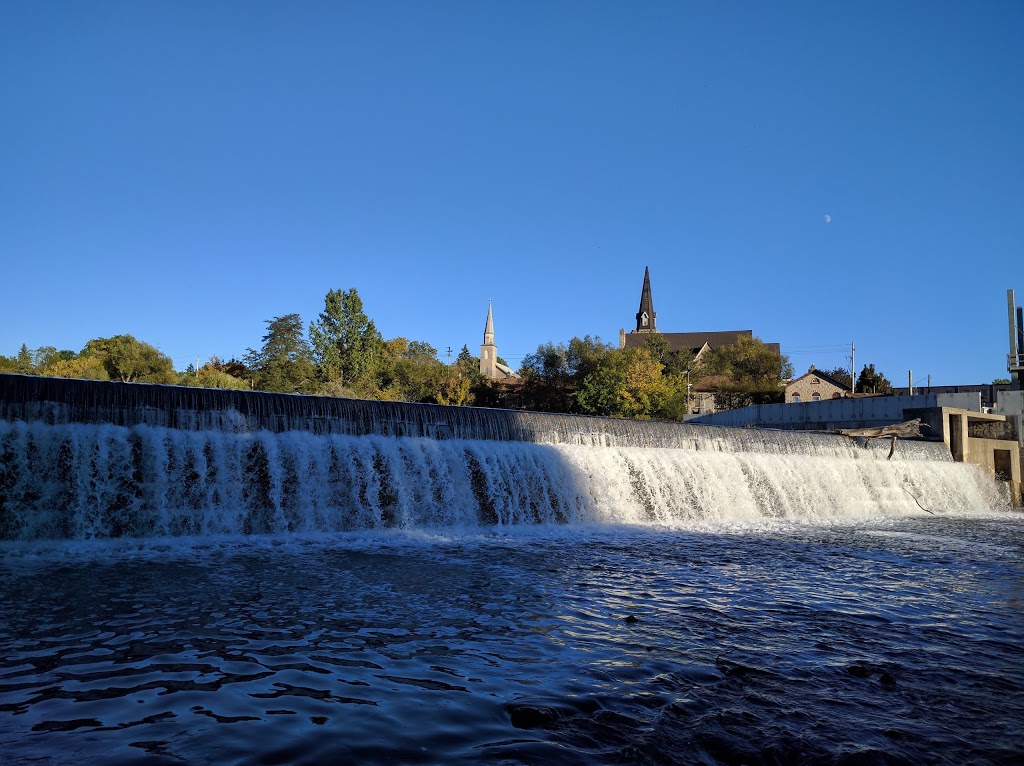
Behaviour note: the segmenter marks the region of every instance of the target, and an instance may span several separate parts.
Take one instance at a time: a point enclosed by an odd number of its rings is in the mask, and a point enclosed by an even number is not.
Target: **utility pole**
[[[908,370],[908,379],[909,395],[912,396],[914,395],[913,376],[912,370]]]
[[[451,360],[452,350],[451,346],[448,346],[446,350],[447,352],[447,357],[448,363],[447,361],[449,368],[451,365]]]
[[[856,380],[855,365],[855,345],[854,341],[851,341],[851,394],[855,391]]]

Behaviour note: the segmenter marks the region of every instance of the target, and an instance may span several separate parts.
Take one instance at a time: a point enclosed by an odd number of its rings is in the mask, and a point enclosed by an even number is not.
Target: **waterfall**
[[[952,463],[943,444],[900,441],[893,461],[886,460],[889,445],[868,446],[837,436],[451,407],[0,375],[0,540],[78,539],[331,532],[388,528],[462,528],[489,525],[630,523],[711,527],[781,520],[807,521],[921,513],[920,506],[944,512],[987,510],[1000,504],[995,483],[973,466]]]

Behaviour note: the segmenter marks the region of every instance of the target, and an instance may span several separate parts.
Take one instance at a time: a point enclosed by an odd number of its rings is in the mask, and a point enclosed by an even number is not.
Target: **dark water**
[[[625,527],[588,529],[546,527],[492,534],[385,533],[296,541],[268,538],[0,548],[0,759],[5,763],[201,764],[206,763],[406,763],[1007,764],[1024,762],[1024,517],[1007,513],[975,518],[923,518],[713,534]]]

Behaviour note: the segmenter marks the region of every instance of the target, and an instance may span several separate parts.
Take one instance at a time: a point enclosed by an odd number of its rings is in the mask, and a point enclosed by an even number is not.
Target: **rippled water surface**
[[[898,763],[1021,763],[1024,757],[1024,569],[1022,516],[1004,514],[981,518],[936,518],[726,534],[660,531],[538,528],[501,534],[340,536],[300,542],[275,539],[128,543],[115,547],[0,548],[0,759],[7,763]]]

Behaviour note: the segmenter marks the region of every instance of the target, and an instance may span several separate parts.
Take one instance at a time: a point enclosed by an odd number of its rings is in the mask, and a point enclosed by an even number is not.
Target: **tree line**
[[[680,420],[691,411],[697,393],[713,394],[718,408],[723,409],[782,400],[784,380],[793,374],[788,358],[756,338],[741,336],[735,344],[708,350],[697,359],[689,349],[671,350],[667,338],[653,333],[641,347],[623,349],[588,336],[560,344],[546,343],[525,358],[519,372],[524,382],[517,394],[526,409],[587,415],[670,420]]]
[[[479,360],[464,346],[453,364],[447,366],[437,358],[437,350],[427,342],[400,337],[385,340],[368,314],[356,289],[328,291],[318,317],[306,326],[297,312],[268,319],[259,347],[226,361],[214,356],[200,366],[176,372],[169,356],[128,334],[90,340],[80,352],[48,347],[30,350],[25,345],[12,357],[0,356],[0,372],[281,392],[398,401],[504,407],[599,416],[678,420],[694,409],[697,396],[713,394],[719,410],[782,400],[785,381],[794,374],[789,359],[755,337],[740,337],[735,344],[705,351],[698,360],[689,349],[672,351],[665,337],[651,334],[642,347],[622,349],[589,336],[560,343],[545,342],[523,360],[518,372],[521,381],[512,387],[487,380],[479,373]],[[870,365],[861,373],[856,389],[880,392],[889,382]],[[849,373],[839,368],[828,373],[849,385]]]
[[[152,345],[127,334],[90,340],[81,351],[61,350],[47,346],[32,351],[24,343],[16,356],[0,356],[0,371],[45,376],[167,384],[214,388],[241,389],[414,402],[498,405],[498,400],[479,371],[479,360],[464,346],[455,363],[447,366],[437,359],[437,350],[429,343],[401,337],[385,340],[365,311],[356,289],[328,291],[322,313],[306,327],[297,312],[269,319],[259,347],[225,361],[214,355],[199,368],[190,364],[185,371],[175,371],[172,359]]]

